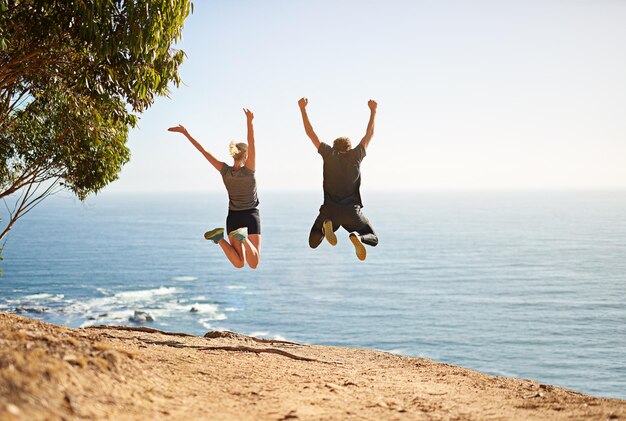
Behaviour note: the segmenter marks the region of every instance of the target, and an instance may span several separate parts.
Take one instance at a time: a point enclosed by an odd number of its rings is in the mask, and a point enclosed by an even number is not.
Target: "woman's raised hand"
[[[245,114],[248,121],[252,121],[254,117],[254,115],[252,111],[246,108],[243,108],[243,110]]]
[[[179,124],[178,126],[168,128],[168,131],[172,132],[176,132],[184,134],[188,133],[185,127]]]

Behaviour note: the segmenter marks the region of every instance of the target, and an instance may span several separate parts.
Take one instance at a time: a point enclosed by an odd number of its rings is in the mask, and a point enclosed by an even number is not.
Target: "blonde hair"
[[[231,156],[232,157],[237,161],[238,161],[244,158],[248,151],[248,145],[245,143],[237,143],[233,141],[234,142],[230,142],[229,147],[229,152]]]
[[[333,143],[333,148],[338,151],[341,152],[346,152],[350,150],[352,148],[350,139],[346,137],[340,137],[336,139],[335,139]]]

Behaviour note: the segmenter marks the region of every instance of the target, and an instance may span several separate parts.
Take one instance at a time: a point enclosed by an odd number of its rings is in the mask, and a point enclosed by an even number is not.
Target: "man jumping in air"
[[[360,165],[366,154],[366,150],[374,134],[374,126],[377,104],[374,100],[369,100],[370,117],[365,135],[356,147],[352,148],[351,141],[346,137],[337,138],[331,146],[319,140],[310,123],[306,109],[308,98],[303,98],[298,101],[306,133],[323,159],[323,180],[324,202],[320,208],[319,214],[312,227],[309,238],[309,244],[311,248],[317,248],[324,237],[333,246],[337,244],[337,238],[334,232],[342,225],[349,233],[349,237],[355,248],[357,257],[361,260],[366,260],[366,250],[363,244],[377,246],[378,238],[368,220],[360,210],[363,206],[359,190],[361,182]]]

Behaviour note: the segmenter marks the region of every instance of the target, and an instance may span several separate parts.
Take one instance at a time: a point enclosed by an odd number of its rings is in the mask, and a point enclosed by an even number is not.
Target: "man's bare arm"
[[[204,149],[200,143],[195,140],[182,125],[180,125],[173,127],[169,128],[168,131],[180,133],[184,135],[203,155],[218,171],[221,171],[224,164],[223,162],[217,159],[211,154]]]
[[[298,102],[299,107],[301,112],[304,126],[306,134],[310,138],[316,149],[318,150],[321,143],[318,137],[314,131],[310,122],[307,114],[306,107],[308,104],[308,98],[301,98]]]
[[[370,116],[365,135],[362,139],[360,143],[364,148],[367,148],[374,134],[375,120],[376,113],[377,109],[377,102],[373,100],[368,100],[368,106],[370,110]]]

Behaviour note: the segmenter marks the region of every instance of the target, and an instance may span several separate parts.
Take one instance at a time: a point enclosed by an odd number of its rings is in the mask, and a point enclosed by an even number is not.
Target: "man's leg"
[[[374,246],[378,245],[378,238],[373,229],[368,219],[363,214],[359,207],[355,207],[346,211],[350,213],[348,219],[348,223],[343,224],[343,227],[350,232],[350,239],[354,246],[357,257],[361,260],[365,260],[366,256],[366,250],[363,244]]]
[[[368,223],[362,229],[355,230],[359,235],[362,242],[370,246],[376,246],[378,243],[378,238],[370,224]]]
[[[362,212],[360,208],[357,207],[348,209],[349,215],[346,215],[346,222],[341,225],[349,232],[354,232],[358,233],[359,239],[365,244],[372,246],[376,246],[378,243],[378,238],[370,222]]]
[[[325,225],[327,227],[332,224],[332,231],[328,231],[328,237],[334,237],[334,232],[339,228],[338,224],[333,223],[331,214],[329,210],[326,205],[322,205],[320,208],[319,214],[314,223],[311,229],[309,237],[309,244],[311,248],[317,248],[324,238],[325,236],[324,229]],[[336,245],[336,236],[334,242]],[[332,245],[332,241],[328,240]],[[328,222],[325,221],[330,221],[330,225]]]
[[[322,229],[323,224],[324,220],[321,212],[316,219],[311,229],[309,237],[309,246],[314,249],[317,248],[322,241],[324,237]]]

